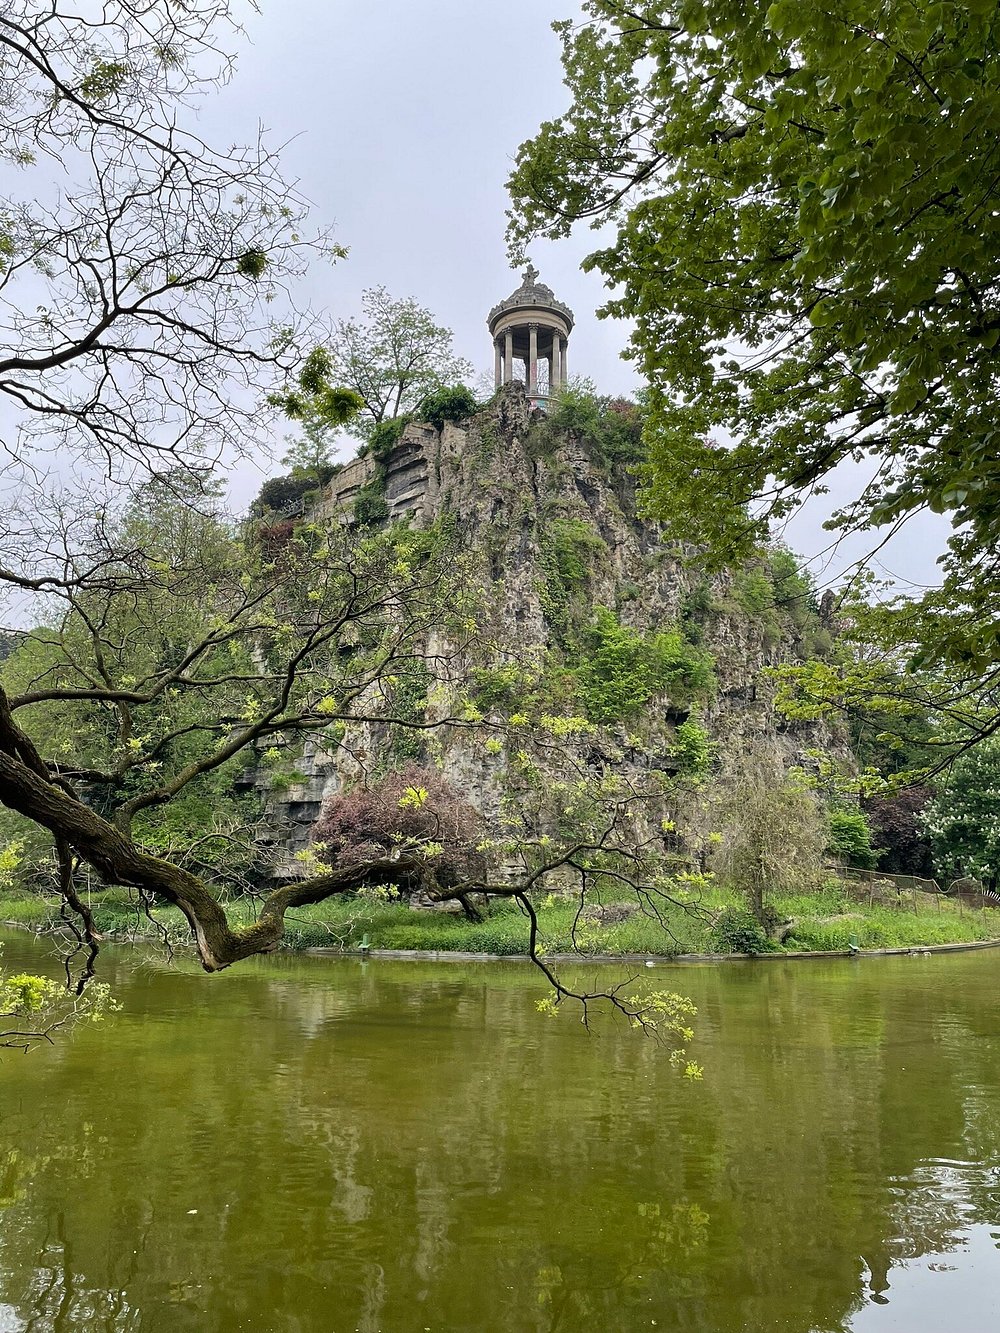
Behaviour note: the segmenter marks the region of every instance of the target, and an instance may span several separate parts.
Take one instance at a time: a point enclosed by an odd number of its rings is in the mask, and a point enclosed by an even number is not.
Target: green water
[[[567,1015],[554,1021],[535,1013],[540,981],[525,965],[437,965],[294,958],[260,961],[214,978],[132,954],[104,960],[124,1010],[111,1021],[48,1050],[0,1063],[0,1333],[237,1333],[414,1333],[460,1330],[746,1333],[991,1332],[1000,1317],[1000,951],[925,958],[653,969],[649,976],[696,999],[703,1083],[681,1082],[651,1043],[608,1024],[589,1035]],[[7,936],[6,963],[42,967],[45,947]]]

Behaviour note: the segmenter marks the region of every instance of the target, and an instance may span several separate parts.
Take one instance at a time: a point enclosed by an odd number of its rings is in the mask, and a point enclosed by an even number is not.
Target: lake
[[[169,966],[153,952],[107,950],[100,967],[123,1007],[112,1019],[26,1057],[10,1052],[0,1063],[0,1333],[406,1333],[690,1330],[699,1333],[936,1333],[945,1327],[991,1333],[1000,1319],[1000,951],[904,958],[655,967],[643,979],[690,995],[700,1008],[692,1054],[706,1069],[702,1083],[681,1080],[654,1043],[606,1019],[587,1033],[568,1010],[554,1020],[535,1011],[545,985],[529,964],[414,963],[278,955],[208,978],[188,960]],[[52,944],[4,935],[6,966],[52,970]]]

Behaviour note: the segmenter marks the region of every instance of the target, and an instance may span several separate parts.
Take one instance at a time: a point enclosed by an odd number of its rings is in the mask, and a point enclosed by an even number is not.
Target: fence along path
[[[972,876],[955,879],[945,888],[936,879],[904,874],[868,870],[840,865],[829,865],[824,868],[851,883],[868,886],[867,898],[870,906],[877,900],[889,906],[912,907],[916,912],[918,903],[917,893],[934,896],[939,904],[942,897],[958,902],[960,910],[964,904],[975,908],[1000,907],[1000,893],[986,887]],[[895,898],[884,890],[890,884],[895,890]]]

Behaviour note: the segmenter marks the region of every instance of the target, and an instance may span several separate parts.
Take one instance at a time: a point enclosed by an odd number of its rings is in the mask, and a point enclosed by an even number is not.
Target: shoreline
[[[756,954],[691,953],[674,955],[554,953],[543,955],[544,961],[559,964],[625,964],[658,966],[785,961],[916,956],[999,948],[1000,938],[982,941],[964,941],[939,944],[906,946],[878,949],[791,951],[779,951]],[[498,954],[458,951],[371,949],[352,951],[316,946],[294,951],[309,956],[376,959],[400,961],[467,962],[532,962],[529,954]]]
[[[898,957],[914,957],[1000,948],[1000,938],[906,945],[880,948],[772,951],[753,954],[694,952],[671,955],[648,953],[589,954],[560,951],[539,955],[547,962],[560,965],[583,964],[654,967],[790,961],[808,961]],[[279,946],[273,954],[349,959],[424,962],[503,962],[532,963],[528,953],[498,953],[464,950],[369,948],[344,948],[316,945],[299,948]],[[39,938],[58,933],[56,926],[39,930],[30,923],[0,918],[0,928],[27,934]],[[158,936],[152,933],[119,938],[108,932],[101,942],[113,946],[162,943]],[[171,950],[196,953],[193,940],[171,941]]]

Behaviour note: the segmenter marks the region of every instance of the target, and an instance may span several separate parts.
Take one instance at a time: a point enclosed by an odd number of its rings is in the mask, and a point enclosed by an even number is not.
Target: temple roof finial
[[[523,286],[528,287],[533,285],[539,276],[539,272],[530,261],[529,261],[523,277]]]

